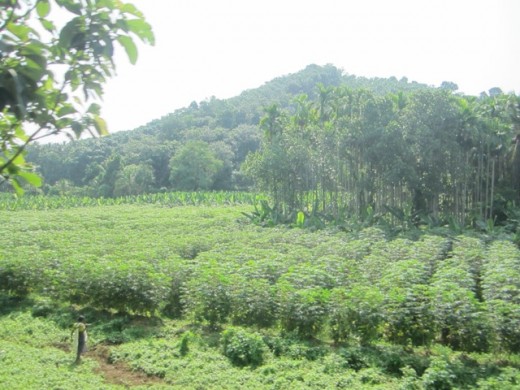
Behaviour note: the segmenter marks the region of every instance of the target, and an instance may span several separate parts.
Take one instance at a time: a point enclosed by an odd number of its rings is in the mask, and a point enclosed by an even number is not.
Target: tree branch
[[[28,138],[23,144],[19,146],[15,153],[10,159],[0,166],[0,176],[4,170],[16,160],[16,158],[20,156],[24,151],[28,144],[38,139],[41,139],[51,135],[58,134],[60,130],[57,129],[47,134],[38,137],[37,135],[42,131],[49,127],[42,125],[32,134]],[[57,106],[59,102],[59,98],[61,94],[67,85],[67,81],[64,79],[54,102],[54,107],[48,109],[50,112],[55,111]]]
[[[11,8],[11,10],[8,17],[2,25],[0,25],[0,31],[1,31],[6,28],[6,27],[9,23],[16,22],[25,18],[35,9],[38,3],[38,1],[36,1],[33,6],[28,8],[26,12],[21,15],[17,16],[14,9],[14,4]]]
[[[19,146],[14,155],[2,165],[0,167],[0,176],[4,170],[16,160],[23,152],[27,146],[30,142],[34,141],[36,135],[46,127],[40,127],[37,131],[30,136],[21,146]]]

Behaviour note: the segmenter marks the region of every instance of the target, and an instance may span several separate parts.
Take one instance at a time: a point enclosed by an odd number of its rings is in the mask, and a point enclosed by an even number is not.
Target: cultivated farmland
[[[348,232],[334,229],[315,231],[284,227],[264,228],[254,225],[242,214],[251,212],[252,205],[227,202],[176,206],[150,202],[77,206],[57,208],[15,207],[0,212],[0,282],[2,304],[0,319],[0,382],[11,388],[75,388],[115,388],[122,387],[202,389],[237,388],[293,389],[308,388],[417,388],[436,389],[461,388],[512,389],[520,383],[520,250],[505,236],[491,237],[448,233],[392,237],[375,227]],[[90,324],[90,350],[83,364],[73,368],[67,329],[79,312],[86,315]],[[26,361],[33,363],[31,373],[23,368]]]

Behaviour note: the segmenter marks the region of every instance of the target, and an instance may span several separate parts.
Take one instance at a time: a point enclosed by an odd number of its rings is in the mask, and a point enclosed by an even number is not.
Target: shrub
[[[231,315],[233,323],[238,325],[268,327],[274,324],[277,318],[278,306],[277,298],[275,294],[274,287],[265,279],[247,279],[239,275],[236,275],[233,282]]]
[[[192,340],[194,336],[193,333],[189,332],[184,333],[182,336],[180,341],[179,352],[181,356],[186,356],[189,352],[190,348],[189,346],[190,340]]]
[[[452,350],[445,347],[437,346],[432,351],[434,355],[432,356],[429,367],[427,368],[422,376],[422,383],[425,389],[445,390],[456,388],[474,388],[478,377],[482,373],[482,369],[476,361],[463,354],[454,354]]]
[[[19,269],[9,269],[2,267],[0,270],[0,291],[6,292],[15,296],[24,297],[28,295],[30,283],[28,278],[26,274]]]
[[[449,363],[445,358],[441,357],[434,357],[431,362],[430,366],[425,372],[422,377],[422,381],[425,389],[440,390],[450,390],[454,387],[456,380],[456,376],[451,367]]]
[[[261,365],[264,360],[264,354],[267,348],[262,338],[262,336],[257,333],[251,333],[244,329],[236,327],[232,327],[225,330],[222,334],[222,345],[224,355],[229,358],[232,363],[237,366],[251,366],[255,367]]]
[[[498,342],[498,347],[515,353],[520,352],[520,252],[516,246],[512,243],[507,241],[494,241],[489,247],[483,267],[483,280],[482,284],[483,292],[483,296],[487,303],[491,325],[495,333],[496,338]]]
[[[339,352],[339,354],[342,358],[344,362],[345,367],[358,371],[364,368],[369,367],[369,363],[367,359],[367,355],[365,349],[361,347],[350,347],[348,348],[342,348]]]
[[[112,262],[106,264],[86,261],[87,262],[71,264],[66,283],[61,290],[63,297],[74,303],[82,304],[104,309],[114,309],[121,312],[140,313],[145,314],[154,312],[164,303],[168,291],[169,277],[155,270],[152,264],[140,261]]]
[[[170,286],[166,299],[166,303],[163,309],[164,314],[172,318],[181,318],[185,311],[185,306],[183,296],[186,286],[186,284],[192,273],[192,268],[188,262],[183,260],[178,260],[169,265],[167,272],[171,279]]]
[[[477,382],[477,388],[484,390],[514,390],[519,388],[520,384],[520,370],[512,367],[505,367],[498,376],[494,377],[483,379]]]
[[[325,322],[327,314],[327,309],[330,293],[328,289],[317,288],[297,290],[285,283],[279,283],[278,288],[281,306],[280,311],[280,317],[283,329],[286,331],[296,331],[300,337],[309,338],[316,336],[321,330]]]
[[[34,266],[30,262],[16,259],[12,261],[8,261],[0,258],[0,290],[14,296],[23,297],[27,296],[31,290],[38,287],[38,282],[35,273]]]
[[[472,288],[473,280],[469,269],[463,262],[454,260],[442,262],[433,278],[433,282],[430,288],[431,294],[431,309],[434,322],[440,332],[440,341],[444,344],[456,349],[468,351],[486,351],[489,345],[488,338],[490,331],[484,314],[484,305],[478,301]]]
[[[193,317],[195,321],[206,321],[213,327],[226,322],[230,313],[232,304],[231,299],[231,281],[228,275],[214,263],[207,266],[203,267],[187,282],[182,301],[186,308],[186,312]]]
[[[487,303],[490,308],[490,316],[492,325],[497,335],[497,339],[500,347],[511,352],[516,353],[520,353],[520,304],[517,304],[501,300],[492,300]]]
[[[380,332],[380,326],[383,320],[382,311],[383,296],[378,289],[371,286],[355,286],[349,290],[340,288],[332,290],[329,305],[329,309],[331,336],[336,343],[340,341],[345,341],[350,337],[357,337],[363,345],[377,338]]]
[[[430,293],[428,283],[428,265],[415,260],[403,260],[390,265],[385,275],[381,281],[381,290],[385,294],[384,311],[383,315],[386,323],[385,334],[389,341],[401,344],[425,345],[429,343],[433,336],[432,315],[429,307],[430,301],[429,297]]]
[[[57,303],[46,299],[44,300],[40,300],[36,302],[35,303],[32,308],[32,315],[35,317],[47,317],[57,311],[58,307]]]

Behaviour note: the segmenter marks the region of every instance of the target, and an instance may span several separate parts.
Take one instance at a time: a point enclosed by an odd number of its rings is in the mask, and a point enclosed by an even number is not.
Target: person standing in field
[[[87,351],[87,338],[88,340],[87,331],[87,326],[84,316],[80,315],[78,318],[77,322],[73,325],[71,333],[71,340],[73,337],[75,332],[77,332],[77,353],[75,363],[79,363],[81,360],[81,355]]]

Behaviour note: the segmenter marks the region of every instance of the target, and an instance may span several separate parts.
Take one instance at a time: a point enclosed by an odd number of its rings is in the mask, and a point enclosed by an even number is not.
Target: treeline
[[[100,139],[90,139],[64,144],[38,145],[30,147],[28,158],[35,166],[44,179],[43,190],[45,194],[102,197],[116,197],[168,191],[235,190],[247,187],[242,181],[239,170],[240,164],[248,153],[258,148],[260,138],[256,126],[242,125],[232,130],[197,128],[191,129],[177,139],[164,139],[158,136],[127,132]]]
[[[520,184],[520,155],[516,154],[520,122],[519,97],[494,88],[478,97],[458,95],[456,84],[445,81],[438,89],[404,79],[369,79],[346,75],[336,67],[312,65],[300,72],[275,79],[259,88],[242,92],[240,96],[225,100],[213,98],[189,106],[132,131],[117,133],[107,137],[64,144],[38,145],[30,147],[27,160],[33,162],[44,179],[43,192],[47,194],[114,197],[172,191],[225,190],[248,190],[256,188],[271,195],[273,201],[268,212],[273,220],[294,222],[298,213],[309,223],[355,219],[392,225],[453,223],[461,226],[477,223],[493,223],[506,219],[508,210],[518,199]]]
[[[520,100],[518,96],[505,94],[496,89],[477,98],[455,94],[450,88],[426,89],[406,93],[402,92],[379,95],[369,90],[344,87],[328,87],[319,85],[317,99],[311,100],[305,95],[297,96],[293,110],[281,109],[275,105],[270,106],[260,124],[264,133],[261,148],[248,156],[244,169],[261,189],[271,194],[275,205],[269,210],[278,217],[294,220],[296,213],[304,214],[308,221],[330,219],[340,222],[351,218],[394,225],[425,223],[432,225],[451,223],[461,226],[484,221],[491,223],[506,219],[507,213],[519,199],[520,181]]]
[[[213,97],[205,101],[196,102],[132,131],[121,132],[99,139],[90,139],[64,144],[36,145],[30,147],[27,160],[33,163],[44,179],[43,193],[113,197],[171,190],[242,190],[251,188],[253,182],[242,174],[241,166],[249,152],[258,150],[262,134],[258,125],[264,114],[264,108],[274,103],[282,107],[291,107],[295,96],[305,94],[312,98],[317,94],[316,85],[320,83],[327,86],[347,85],[353,88],[364,87],[382,93],[426,88],[425,85],[403,79],[368,79],[345,74],[332,65],[321,66],[311,65],[300,72],[277,78],[256,89],[248,90],[233,99],[221,100]]]

